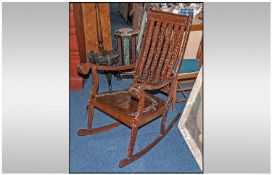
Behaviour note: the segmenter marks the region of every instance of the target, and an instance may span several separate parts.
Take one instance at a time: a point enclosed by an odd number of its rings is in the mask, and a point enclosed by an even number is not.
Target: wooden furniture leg
[[[134,125],[131,130],[130,143],[129,142],[128,155],[128,159],[131,159],[133,155],[133,152],[134,148],[137,135],[138,129],[136,125]]]
[[[166,133],[165,132],[166,127],[165,129],[166,119],[167,113],[162,115],[161,125],[161,129],[160,133],[162,134]]]

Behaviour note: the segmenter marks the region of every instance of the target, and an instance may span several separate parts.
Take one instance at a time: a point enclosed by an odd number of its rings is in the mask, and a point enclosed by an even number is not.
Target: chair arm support
[[[131,96],[137,99],[141,99],[140,98],[142,94],[145,90],[155,90],[160,89],[170,84],[173,80],[173,78],[170,78],[172,79],[166,81],[162,83],[155,84],[147,83],[135,83],[130,87],[128,91],[130,96]]]
[[[143,112],[145,101],[145,90],[155,90],[160,89],[170,84],[175,80],[173,76],[171,79],[166,81],[162,83],[155,84],[147,83],[135,83],[129,88],[128,92],[131,97],[135,98],[140,101],[139,102],[137,112],[137,116],[136,114],[135,120],[137,121],[139,117],[140,117]]]
[[[146,88],[146,84],[134,83],[136,84],[134,84],[130,87],[128,91],[129,95],[139,100],[141,96],[142,96],[144,91]]]
[[[78,72],[82,74],[86,74],[85,75],[89,73],[90,71],[91,70],[92,70],[93,82],[93,86],[91,95],[93,96],[97,94],[98,92],[99,83],[99,79],[96,66],[95,64],[87,63],[81,63],[78,67]]]

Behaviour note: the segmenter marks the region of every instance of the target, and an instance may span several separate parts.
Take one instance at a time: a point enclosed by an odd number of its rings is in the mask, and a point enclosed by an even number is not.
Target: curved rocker
[[[83,129],[79,130],[78,132],[78,136],[84,136],[94,134],[101,133],[112,129],[117,127],[122,123],[118,122],[115,122],[115,123],[101,127],[97,128]]]
[[[158,143],[162,140],[162,139],[175,124],[181,115],[181,113],[178,113],[176,116],[169,125],[163,132],[161,132],[159,136],[152,142],[140,151],[133,155],[129,158],[124,159],[120,161],[119,166],[121,168],[125,166],[126,166],[134,161],[135,161],[144,155],[149,151]]]

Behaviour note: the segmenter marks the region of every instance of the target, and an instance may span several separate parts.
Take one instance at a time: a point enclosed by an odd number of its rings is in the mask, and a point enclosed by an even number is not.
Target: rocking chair
[[[119,162],[119,167],[123,167],[138,159],[154,147],[168,132],[174,125],[180,116],[180,112],[166,128],[167,112],[174,99],[177,85],[178,70],[182,62],[189,35],[192,21],[192,16],[185,16],[154,10],[148,11],[148,19],[145,28],[144,39],[140,50],[139,57],[136,64],[123,66],[104,66],[87,63],[79,65],[79,72],[83,74],[88,74],[91,69],[93,77],[93,88],[90,94],[88,109],[88,118],[87,129],[80,129],[77,135],[82,136],[100,133],[114,128],[122,124],[131,128],[131,134],[129,142],[128,153],[127,157]],[[101,70],[118,71],[131,69],[135,68],[134,82],[130,88],[113,92],[102,93],[98,94],[98,77],[97,70]],[[160,134],[156,139],[143,149],[137,153],[133,152],[138,129],[142,126],[152,121],[162,115],[161,127]],[[118,122],[98,128],[92,128],[94,107],[106,113],[116,119]],[[166,101],[153,95],[147,91],[153,90],[159,90],[167,94],[167,99]]]

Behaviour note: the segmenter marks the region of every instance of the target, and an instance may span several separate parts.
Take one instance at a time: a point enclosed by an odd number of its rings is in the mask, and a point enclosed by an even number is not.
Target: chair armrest
[[[155,84],[151,83],[136,83],[131,86],[128,91],[130,96],[131,96],[137,99],[140,99],[141,96],[145,90],[155,90],[160,89],[170,84],[173,80],[173,78],[170,78],[172,79],[166,81],[162,83]]]
[[[131,97],[135,98],[140,101],[139,102],[137,109],[137,115],[135,116],[135,120],[139,120],[138,119],[141,115],[143,112],[145,101],[145,90],[153,90],[160,89],[168,85],[173,82],[174,78],[172,77],[171,79],[162,83],[155,84],[147,83],[135,83],[129,88],[128,93]]]
[[[94,68],[96,66],[94,64],[88,63],[82,63],[78,65],[78,72],[85,75],[89,73],[90,69]]]
[[[89,63],[81,63],[78,67],[78,72],[84,74],[88,74],[91,68],[92,69],[94,68],[98,70],[115,71],[120,71],[134,69],[136,65],[136,64],[125,65],[121,66],[105,66]]]
[[[92,70],[93,81],[93,85],[92,96],[96,95],[98,92],[99,82],[97,70],[101,70],[116,71],[129,70],[135,68],[135,64],[128,65],[122,66],[103,66],[90,63],[81,63],[78,67],[78,72],[82,74],[89,74],[90,70]]]

